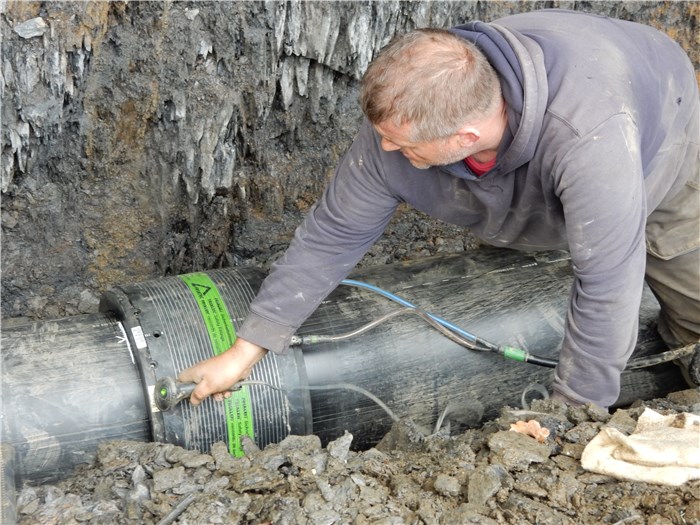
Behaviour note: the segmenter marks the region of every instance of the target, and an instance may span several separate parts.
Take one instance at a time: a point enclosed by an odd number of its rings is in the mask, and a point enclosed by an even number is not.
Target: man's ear
[[[479,129],[475,127],[471,126],[466,126],[457,132],[458,139],[461,147],[468,148],[474,145],[481,137],[481,133]]]

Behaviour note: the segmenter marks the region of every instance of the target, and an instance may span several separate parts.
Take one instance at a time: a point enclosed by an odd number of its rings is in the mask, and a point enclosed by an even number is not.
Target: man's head
[[[389,122],[396,127],[410,126],[413,141],[430,141],[450,136],[471,120],[483,118],[499,108],[502,101],[498,76],[483,54],[471,43],[446,30],[438,29],[420,29],[398,37],[391,41],[371,63],[362,81],[361,106],[366,116],[375,125]]]

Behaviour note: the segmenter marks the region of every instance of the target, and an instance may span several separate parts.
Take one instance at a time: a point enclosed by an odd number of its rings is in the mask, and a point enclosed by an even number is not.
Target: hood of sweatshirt
[[[500,146],[496,166],[483,177],[494,176],[514,171],[531,160],[537,147],[548,99],[548,86],[543,54],[538,44],[529,38],[498,24],[476,21],[451,28],[451,32],[458,36],[474,43],[485,55],[500,77],[502,91],[507,107],[508,126]],[[476,178],[462,161],[442,168],[455,176],[472,180]]]

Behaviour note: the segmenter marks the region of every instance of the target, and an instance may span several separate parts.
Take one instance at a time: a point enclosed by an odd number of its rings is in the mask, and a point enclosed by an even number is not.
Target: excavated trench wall
[[[447,27],[471,19],[490,20],[516,12],[555,7],[583,10],[646,23],[668,32],[699,62],[697,22],[700,4],[692,2],[370,2],[178,2],[174,1],[60,2],[0,2],[2,41],[2,178],[2,317],[57,318],[96,311],[99,295],[111,285],[137,282],[160,276],[238,264],[266,265],[283,251],[306,210],[315,201],[362,118],[357,104],[358,82],[373,56],[396,33],[427,26]],[[366,257],[362,264],[379,263],[444,251],[466,250],[475,244],[466,231],[437,223],[409,210],[402,210],[380,243]]]

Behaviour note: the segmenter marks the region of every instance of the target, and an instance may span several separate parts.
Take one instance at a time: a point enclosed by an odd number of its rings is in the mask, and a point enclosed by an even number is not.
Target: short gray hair
[[[501,90],[498,76],[482,52],[472,43],[444,29],[419,29],[394,38],[371,63],[363,77],[360,101],[363,112],[374,125],[390,120],[395,125],[411,124],[415,140],[428,141],[446,137],[454,133],[471,119],[486,116],[496,108],[501,99]]]

